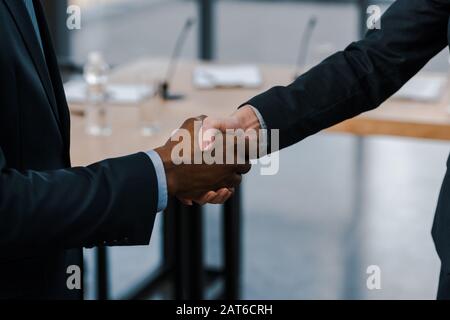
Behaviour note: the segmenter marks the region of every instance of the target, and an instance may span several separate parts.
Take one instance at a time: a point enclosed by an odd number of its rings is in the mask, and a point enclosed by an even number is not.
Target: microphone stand
[[[166,76],[164,81],[160,84],[159,93],[163,100],[177,100],[182,99],[185,97],[180,94],[175,94],[170,92],[170,84],[175,74],[179,58],[183,47],[189,32],[192,27],[195,23],[195,21],[193,18],[189,18],[186,22],[182,30],[177,39],[174,50],[170,59]]]
[[[301,69],[306,67],[307,60],[309,51],[309,47],[311,40],[312,35],[315,28],[317,24],[317,18],[313,15],[309,20],[301,41],[300,49],[295,72],[294,76],[295,80],[301,73]]]

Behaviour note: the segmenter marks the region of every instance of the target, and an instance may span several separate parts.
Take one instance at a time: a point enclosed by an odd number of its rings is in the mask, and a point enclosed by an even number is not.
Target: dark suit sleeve
[[[42,246],[63,248],[82,247],[89,247],[101,245],[148,245],[156,213],[158,185],[155,170],[148,156],[143,152],[125,157],[107,160],[85,167],[58,170],[45,172],[31,171],[20,172],[7,166],[4,155],[0,148],[0,248],[38,248]]]
[[[376,107],[397,91],[433,57],[447,45],[447,30],[450,8],[450,0],[398,0],[386,11],[381,20],[381,29],[369,31],[363,40],[350,44],[344,51],[336,53],[286,87],[278,86],[252,99],[248,103],[259,110],[269,129],[280,129],[280,148],[289,146],[321,130]]]

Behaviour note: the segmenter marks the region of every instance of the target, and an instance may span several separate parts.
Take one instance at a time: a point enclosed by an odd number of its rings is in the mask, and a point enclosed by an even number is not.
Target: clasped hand
[[[178,197],[183,203],[190,205],[194,202],[201,204],[210,203],[218,204],[226,202],[232,195],[235,189],[241,182],[242,175],[250,171],[251,167],[244,154],[240,154],[237,144],[236,137],[217,137],[208,145],[204,145],[201,130],[205,116],[191,118],[185,121],[179,129],[175,131],[165,145],[155,150],[161,158],[165,169],[169,195]]]

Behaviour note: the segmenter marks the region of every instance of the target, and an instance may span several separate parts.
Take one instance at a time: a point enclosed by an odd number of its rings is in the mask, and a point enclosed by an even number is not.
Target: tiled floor
[[[439,263],[433,247],[430,232],[434,209],[450,145],[446,143],[382,137],[366,139],[363,144],[363,175],[358,177],[356,162],[358,140],[352,136],[320,134],[280,153],[281,164],[279,175],[268,177],[260,176],[256,167],[244,182],[244,275],[243,297],[254,299],[307,299],[320,298],[396,299],[415,298],[433,299],[435,296]],[[228,1],[221,1],[217,12],[218,32],[218,55],[221,60],[291,63],[296,59],[299,37],[309,16],[314,13],[319,17],[319,25],[314,38],[314,46],[329,42],[336,49],[341,49],[357,36],[357,11],[350,5],[319,5],[282,3],[278,4]],[[115,63],[121,63],[143,55],[167,55],[172,47],[174,38],[186,18],[196,13],[194,4],[187,1],[156,1],[152,4],[137,0],[135,10],[131,7],[125,16],[121,10],[108,10],[100,20],[92,14],[75,36],[74,49],[79,62],[90,51],[99,48],[107,52],[108,59]],[[112,249],[113,291],[115,297],[120,296],[158,262],[159,234],[156,230],[150,247]],[[218,207],[208,207],[206,216],[207,248],[207,260],[209,264],[220,264],[220,236]],[[381,290],[369,291],[366,287],[366,270],[369,265],[378,265],[381,270]],[[187,57],[195,57],[196,37],[194,33],[183,54]],[[358,180],[361,186],[361,210],[355,211],[355,190]],[[432,69],[439,70],[445,68],[445,53],[433,63]],[[92,252],[87,251],[89,280],[92,280]]]

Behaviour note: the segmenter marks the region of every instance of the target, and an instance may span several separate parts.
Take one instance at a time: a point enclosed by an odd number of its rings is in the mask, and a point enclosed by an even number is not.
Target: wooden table
[[[135,106],[111,106],[113,134],[109,137],[94,137],[86,135],[84,131],[84,120],[77,112],[81,106],[72,105],[72,142],[71,153],[73,165],[86,165],[103,159],[151,149],[163,144],[173,130],[179,127],[182,122],[189,117],[203,114],[217,117],[230,115],[242,102],[275,85],[285,85],[293,81],[292,66],[261,66],[264,83],[262,87],[257,89],[228,89],[198,90],[192,86],[192,72],[197,62],[181,62],[173,86],[173,91],[185,94],[187,98],[177,101],[160,102],[161,111],[158,118],[161,125],[161,132],[153,137],[143,137],[138,129],[139,108]],[[204,294],[202,285],[215,275],[223,275],[225,269],[225,292],[223,297],[231,299],[239,297],[240,251],[240,193],[226,204],[224,212],[224,257],[225,263],[224,270],[209,270],[207,274],[203,273],[202,254],[203,247],[201,211],[199,207],[187,208],[174,201],[170,202],[168,212],[164,216],[164,259],[170,267],[164,268],[157,277],[158,281],[170,278],[176,283],[174,290],[174,298],[202,299]],[[328,131],[353,134],[359,137],[358,147],[357,178],[362,177],[363,137],[369,135],[385,135],[444,140],[450,140],[450,115],[447,110],[448,98],[447,93],[439,102],[432,104],[390,99],[379,108],[329,129]],[[112,77],[113,82],[128,83],[151,82],[162,78],[167,66],[166,59],[144,59],[117,69]],[[106,276],[104,262],[106,252],[101,248],[100,255],[100,292],[107,298]],[[155,280],[143,287],[141,293],[147,293],[155,288]],[[360,200],[362,181],[356,183],[356,198]],[[355,212],[361,211],[361,205],[358,201],[355,205]],[[186,253],[192,258],[186,263]],[[139,298],[143,295],[137,294],[133,297]],[[197,237],[191,236],[198,233]]]
[[[72,160],[75,165],[85,165],[109,157],[119,156],[156,147],[163,144],[172,131],[178,127],[188,117],[204,114],[211,116],[227,116],[235,110],[237,106],[259,93],[275,85],[285,85],[292,81],[292,68],[288,66],[261,66],[264,83],[262,87],[257,89],[229,89],[199,90],[194,88],[192,84],[192,71],[197,63],[193,62],[185,62],[180,64],[173,86],[174,91],[186,94],[186,99],[161,103],[161,112],[158,120],[162,125],[160,134],[150,138],[141,136],[137,125],[139,115],[137,107],[127,106],[112,107],[112,113],[113,133],[111,137],[92,137],[85,134],[83,118],[72,114]],[[439,103],[433,104],[390,99],[377,109],[353,119],[344,122],[328,130],[332,132],[344,132],[362,136],[373,135],[387,135],[444,140],[450,140],[450,114],[448,110],[448,96],[444,95]],[[166,67],[166,60],[151,59],[139,61],[116,70],[112,79],[117,82],[127,82],[131,83],[140,82],[146,76],[145,82],[163,78]]]

